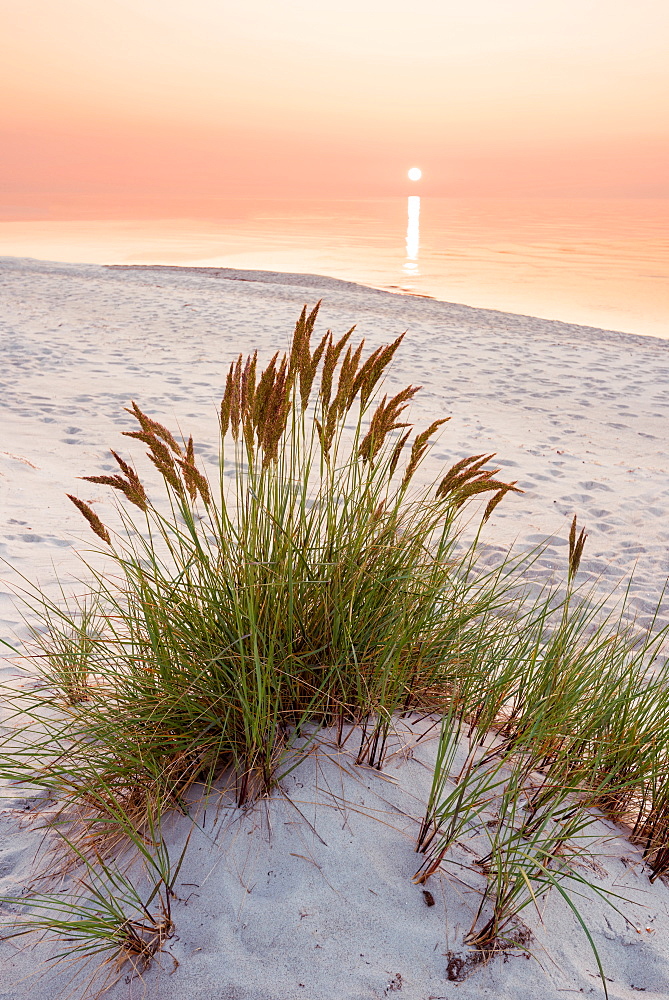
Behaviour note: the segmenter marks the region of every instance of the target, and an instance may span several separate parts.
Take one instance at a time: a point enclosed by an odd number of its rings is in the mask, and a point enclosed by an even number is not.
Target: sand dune
[[[263,358],[286,346],[301,305],[323,299],[319,322],[341,333],[354,323],[372,348],[409,330],[392,372],[392,382],[422,384],[411,415],[418,422],[451,415],[425,473],[471,453],[496,452],[501,466],[526,491],[498,506],[486,534],[492,554],[514,542],[525,547],[552,538],[535,571],[540,579],[564,570],[568,525],[574,513],[589,533],[581,573],[603,593],[633,573],[628,606],[643,627],[649,623],[669,572],[669,342],[386,293],[323,277],[189,268],[110,268],[2,258],[0,262],[2,369],[0,376],[0,554],[13,568],[48,589],[81,570],[75,551],[90,542],[78,514],[64,495],[72,491],[105,510],[106,492],[76,478],[111,468],[109,452],[132,421],[122,408],[135,398],[151,416],[193,434],[204,462],[216,462],[216,410],[230,360],[257,347]],[[168,957],[146,979],[148,995],[159,1000],[197,995],[207,1000],[280,1000],[401,996],[411,1000],[447,997],[556,998],[572,993],[603,995],[591,951],[567,905],[551,897],[542,919],[534,918],[536,961],[497,959],[462,983],[447,978],[448,955],[467,920],[471,901],[437,881],[436,906],[428,908],[411,878],[416,866],[412,843],[429,781],[430,743],[413,754],[401,752],[385,777],[352,766],[324,746],[285,781],[284,795],[240,817],[223,810],[193,845],[184,882],[194,884],[191,897],[181,905],[171,952],[180,964],[175,970]],[[660,881],[650,886],[638,854],[611,824],[601,823],[598,834],[607,840],[607,865],[592,876],[629,899],[629,924],[595,900],[583,904],[605,963],[612,999],[669,994],[669,889]],[[31,801],[8,790],[1,814],[0,893],[15,893],[29,879],[33,854],[40,839]],[[21,981],[43,957],[6,946],[0,997],[56,997],[55,978]],[[24,634],[12,590],[16,578],[6,566],[0,572],[0,638]],[[289,799],[307,812],[314,829],[301,823]],[[109,995],[117,1000],[132,988],[123,982]],[[6,682],[16,670],[6,659],[0,675]],[[669,598],[659,618],[666,622]]]

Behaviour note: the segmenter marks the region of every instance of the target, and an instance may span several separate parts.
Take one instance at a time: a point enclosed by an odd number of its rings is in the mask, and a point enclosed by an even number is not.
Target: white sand
[[[423,384],[412,414],[417,422],[452,415],[426,471],[469,454],[496,450],[505,472],[527,491],[497,507],[487,537],[493,547],[556,536],[539,569],[545,575],[564,565],[568,523],[575,512],[589,533],[582,570],[604,589],[635,570],[630,606],[645,625],[669,573],[669,459],[666,446],[669,409],[669,342],[379,292],[324,277],[183,268],[115,269],[2,258],[0,262],[2,363],[0,378],[0,554],[22,573],[50,588],[57,577],[80,571],[74,548],[89,541],[87,529],[64,493],[75,492],[106,514],[107,494],[76,479],[111,467],[107,448],[122,446],[125,454],[142,454],[119,434],[132,424],[123,408],[132,397],[159,420],[193,434],[204,459],[216,460],[216,411],[228,362],[238,353],[258,348],[263,358],[286,345],[302,303],[324,299],[320,323],[340,334],[354,322],[371,347],[409,330],[392,372],[393,382]],[[566,904],[551,896],[541,924],[531,917],[537,960],[498,959],[461,984],[447,981],[445,952],[462,950],[462,934],[471,920],[472,894],[439,876],[430,882],[438,904],[428,909],[411,878],[418,864],[412,845],[429,783],[429,745],[412,761],[397,760],[386,776],[348,766],[348,774],[320,753],[321,765],[309,758],[285,783],[285,790],[317,829],[316,835],[283,798],[241,817],[225,813],[193,842],[179,881],[198,884],[188,902],[175,903],[176,932],[169,949],[181,964],[173,974],[170,958],[146,978],[148,996],[163,1000],[198,996],[207,1000],[359,1000],[396,994],[414,1000],[442,997],[561,998],[573,992],[603,996],[590,948]],[[603,958],[612,998],[669,995],[669,889],[661,882],[650,885],[636,850],[603,823],[609,858],[598,876],[603,884],[640,905],[619,904],[641,934],[601,903],[584,902],[583,909]],[[15,893],[28,879],[38,835],[28,800],[6,798],[1,814],[0,893]],[[41,952],[19,954],[5,943],[0,998],[57,996],[53,973],[35,982],[18,982],[44,957]],[[20,623],[7,570],[0,571],[0,636],[11,640]],[[117,1000],[131,989],[122,982],[110,995]],[[0,677],[7,681],[15,669],[6,663]]]

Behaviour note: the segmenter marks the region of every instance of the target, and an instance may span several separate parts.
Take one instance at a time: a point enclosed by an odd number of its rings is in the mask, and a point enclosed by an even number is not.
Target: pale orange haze
[[[669,0],[247,0],[0,0],[3,27],[0,45],[0,217],[11,218],[208,210],[229,197],[373,197],[407,193],[407,167],[420,165],[424,178],[411,192],[432,195],[669,197]]]

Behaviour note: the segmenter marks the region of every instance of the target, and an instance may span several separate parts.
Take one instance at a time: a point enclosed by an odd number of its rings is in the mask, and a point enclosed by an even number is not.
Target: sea
[[[403,197],[354,200],[236,198],[147,217],[140,211],[136,217],[92,217],[10,218],[0,222],[0,255],[66,262],[215,266],[328,275],[404,295],[413,295],[602,328],[669,339],[669,199],[439,198],[410,193]]]

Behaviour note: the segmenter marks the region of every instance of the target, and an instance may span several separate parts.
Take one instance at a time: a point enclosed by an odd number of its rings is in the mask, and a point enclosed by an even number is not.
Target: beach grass
[[[312,343],[318,308],[299,317],[290,349],[260,370],[256,354],[231,364],[220,409],[220,461],[215,482],[199,464],[192,438],[180,439],[132,402],[136,429],[126,435],[142,443],[162,485],[160,494],[115,450],[118,473],[83,477],[116,492],[114,527],[76,495],[71,497],[102,545],[88,563],[84,596],[54,600],[26,584],[33,643],[27,654],[40,682],[25,689],[3,689],[12,716],[0,752],[3,777],[43,792],[61,851],[53,871],[76,873],[72,896],[39,892],[11,917],[16,935],[38,930],[66,940],[77,922],[76,947],[60,953],[141,969],[162,949],[173,928],[170,900],[185,846],[173,864],[161,832],[161,819],[171,809],[188,815],[193,793],[232,787],[240,810],[267,796],[325,728],[343,745],[356,732],[355,763],[382,770],[395,718],[435,713],[442,721],[433,785],[415,847],[425,858],[414,879],[422,884],[448,867],[450,851],[467,836],[477,837],[480,904],[465,942],[483,959],[506,947],[526,945],[518,915],[553,887],[576,907],[568,886],[586,881],[574,862],[589,850],[588,829],[598,814],[626,823],[643,849],[652,878],[669,873],[669,698],[666,669],[649,670],[666,637],[666,628],[638,631],[584,594],[575,584],[586,537],[574,519],[564,583],[535,592],[524,576],[534,557],[508,554],[491,570],[479,560],[480,532],[498,504],[519,487],[499,478],[490,455],[466,456],[425,486],[418,472],[446,417],[418,431],[407,420],[415,385],[382,397],[380,388],[403,338],[364,356],[364,342],[353,347],[351,329],[337,341],[329,331]],[[133,864],[140,864],[143,891],[135,887]]]

